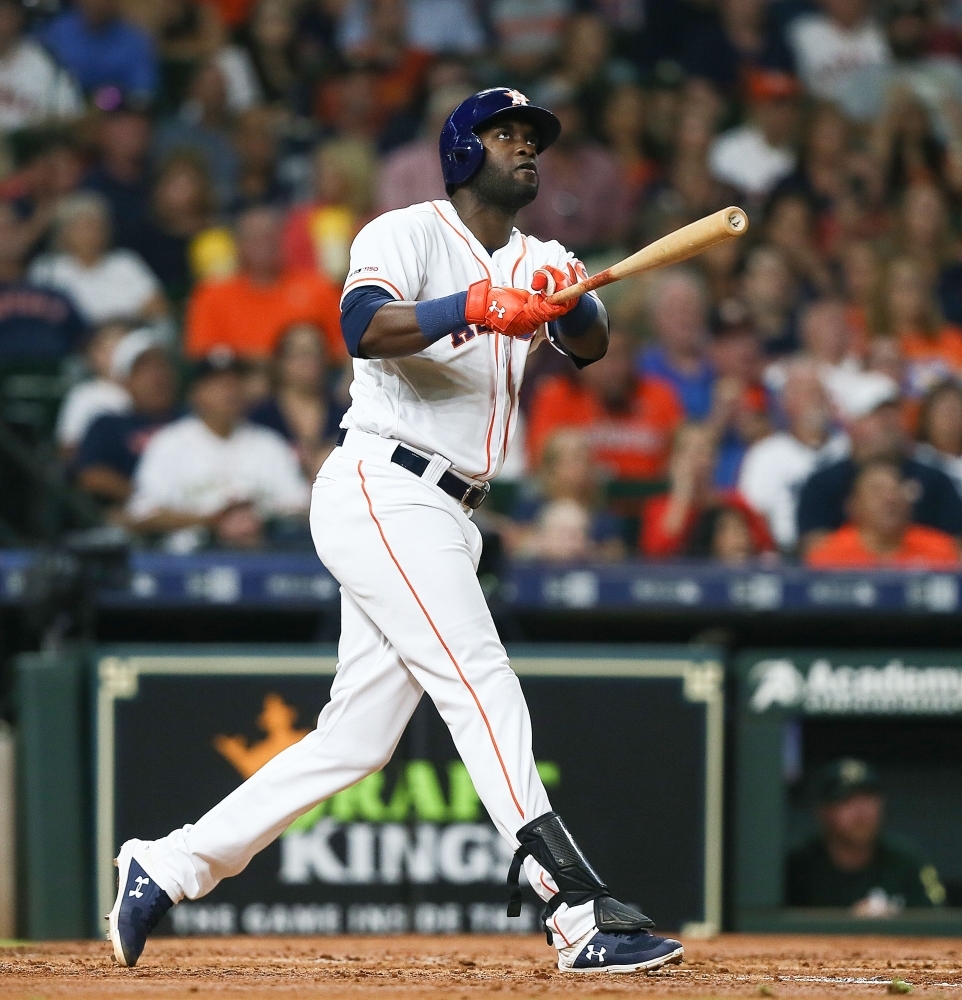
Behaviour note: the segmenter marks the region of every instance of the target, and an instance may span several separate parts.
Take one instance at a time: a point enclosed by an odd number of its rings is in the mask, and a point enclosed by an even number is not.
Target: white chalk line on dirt
[[[892,982],[892,977],[832,977],[812,976],[781,975],[765,977],[739,976],[734,978],[744,981],[757,981],[760,977],[773,982],[794,982],[824,984],[866,985],[886,985]],[[912,984],[906,980],[909,985],[924,985],[925,987],[956,988],[962,987],[962,982],[939,982],[919,984]]]

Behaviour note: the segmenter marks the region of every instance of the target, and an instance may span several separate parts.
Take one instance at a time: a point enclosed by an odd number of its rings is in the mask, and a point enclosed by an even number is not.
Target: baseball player
[[[605,355],[608,338],[607,315],[591,293],[560,306],[548,303],[547,294],[576,282],[585,269],[563,246],[524,236],[513,225],[515,214],[538,194],[538,156],[560,134],[559,120],[515,90],[495,88],[468,97],[450,116],[439,137],[442,167],[449,198],[386,213],[368,224],[355,239],[342,299],[341,326],[354,366],[353,400],[336,447],[314,481],[310,524],[319,557],[340,583],[342,618],[338,670],[316,730],[270,761],[198,821],[155,841],[128,840],[118,853],[119,891],[108,922],[117,962],[133,967],[150,932],[172,904],[208,894],[222,878],[237,874],[303,812],[387,764],[423,692],[433,698],[491,819],[516,852],[508,880],[516,886],[522,864],[529,883],[546,903],[545,926],[563,972],[646,970],[683,959],[681,943],[651,934],[652,920],[612,896],[551,807],[532,755],[529,713],[475,576],[482,539],[471,518],[500,468],[517,423],[520,386],[528,354],[546,340],[581,368]],[[518,889],[514,889],[508,914],[519,913]]]

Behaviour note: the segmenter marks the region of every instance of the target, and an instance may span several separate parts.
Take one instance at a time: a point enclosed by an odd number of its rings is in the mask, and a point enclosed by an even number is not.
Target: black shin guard
[[[508,917],[519,916],[521,911],[520,872],[524,858],[531,855],[552,877],[560,890],[548,906],[548,916],[563,902],[572,907],[594,900],[595,921],[599,929],[606,932],[631,932],[654,927],[654,922],[638,910],[614,899],[606,886],[588,862],[557,813],[549,812],[535,819],[518,830],[517,835],[520,845],[513,858],[507,880],[512,889],[508,910]]]
[[[550,873],[558,887],[560,899],[571,907],[608,894],[608,888],[589,864],[557,813],[549,812],[520,828],[517,832],[520,845],[513,860],[509,877],[513,876],[512,883],[516,885],[523,859],[529,855]]]

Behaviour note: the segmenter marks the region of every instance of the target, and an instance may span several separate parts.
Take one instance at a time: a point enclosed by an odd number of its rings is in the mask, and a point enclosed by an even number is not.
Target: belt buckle
[[[482,486],[475,483],[469,483],[460,501],[461,505],[473,509],[477,509],[485,499],[490,491],[490,482],[484,482]],[[470,502],[476,492],[480,494],[475,503]]]

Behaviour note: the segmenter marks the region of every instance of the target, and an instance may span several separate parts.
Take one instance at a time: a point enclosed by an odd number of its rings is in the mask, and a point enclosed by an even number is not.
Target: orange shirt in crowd
[[[214,0],[212,5],[218,12],[223,23],[230,28],[238,27],[248,20],[254,5],[254,0]]]
[[[919,525],[908,526],[898,550],[884,558],[865,546],[858,528],[850,523],[833,532],[809,551],[805,561],[810,567],[827,569],[862,568],[889,566],[927,568],[953,568],[959,566],[960,560],[958,544],[952,536],[938,530]]]
[[[953,375],[962,373],[962,329],[946,324],[933,336],[927,336],[919,332],[903,335],[900,339],[901,348],[906,361],[907,375],[910,391],[913,395],[921,396],[935,383]]]
[[[203,282],[196,288],[189,301],[185,321],[185,350],[189,356],[200,357],[219,345],[229,346],[240,356],[248,358],[266,357],[271,354],[280,335],[295,322],[308,322],[317,325],[325,336],[331,359],[337,364],[345,357],[346,351],[340,329],[339,288],[316,273],[302,271],[285,274],[273,285],[257,285],[242,273],[224,280]]]
[[[643,506],[639,547],[642,553],[651,558],[668,558],[683,553],[698,522],[705,510],[692,507],[689,511],[678,532],[673,534],[665,530],[664,521],[670,501],[670,494],[666,493],[648,499]],[[720,490],[715,497],[715,505],[736,510],[744,516],[754,545],[758,552],[775,552],[775,545],[764,517],[754,510],[737,490]]]
[[[581,383],[563,375],[545,381],[536,394],[531,410],[528,429],[529,456],[534,467],[539,465],[545,443],[552,433],[561,427],[584,427],[594,460],[621,479],[655,479],[665,476],[674,432],[683,419],[683,408],[673,388],[666,382],[653,378],[639,378],[629,411],[618,415],[610,414],[596,395]]]

